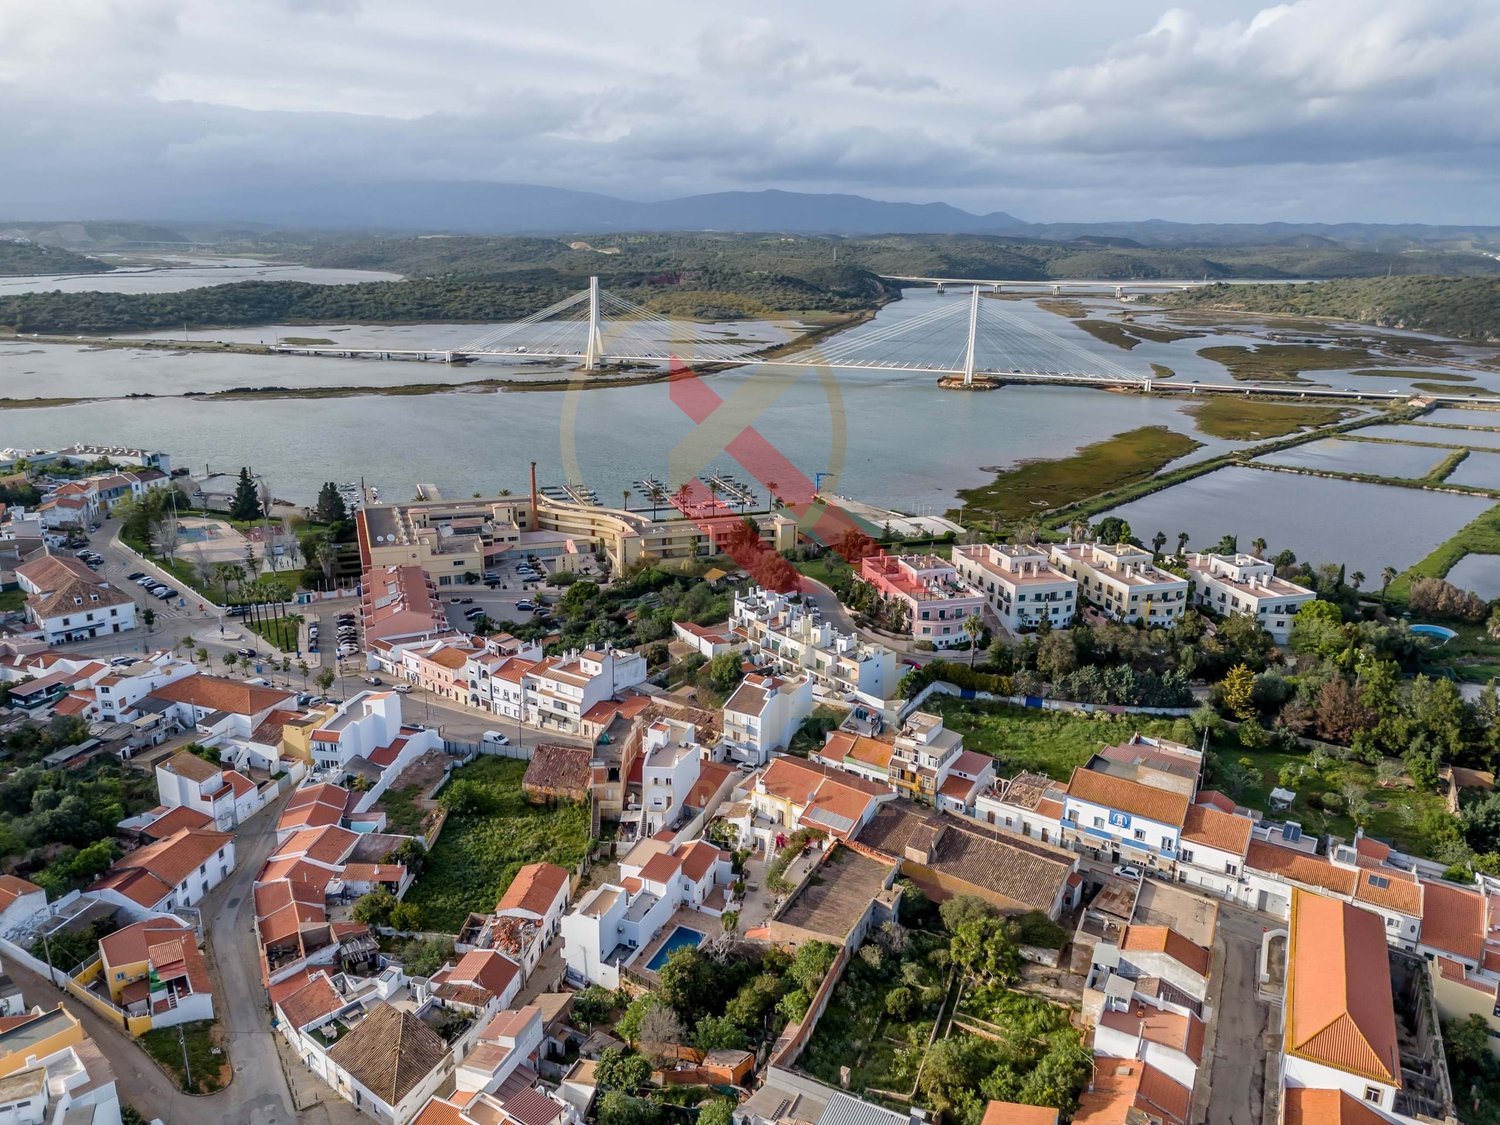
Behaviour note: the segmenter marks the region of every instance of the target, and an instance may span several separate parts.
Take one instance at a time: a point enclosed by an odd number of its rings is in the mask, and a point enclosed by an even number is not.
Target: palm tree
[[[1071,542],[1083,542],[1088,533],[1089,525],[1087,520],[1080,517],[1075,519],[1070,523],[1069,534]]]
[[[962,627],[964,632],[970,641],[970,665],[972,670],[974,665],[978,647],[978,640],[985,628],[979,613],[975,612],[969,615],[964,621]]]
[[[623,505],[624,510],[628,511],[628,502],[632,492],[628,489],[622,490],[623,500]]]
[[[778,502],[777,491],[779,487],[779,483],[775,481],[767,481],[766,485],[768,492],[768,509],[772,510],[776,507]]]
[[[717,497],[720,490],[718,483],[714,480],[710,480],[707,487],[710,495],[712,508],[716,511],[717,505]]]
[[[1179,532],[1177,536],[1177,550],[1176,554],[1179,559],[1183,556],[1187,544],[1189,540],[1189,534],[1185,532]]]
[[[658,506],[667,502],[667,495],[664,489],[660,485],[652,484],[649,489],[649,498],[652,504],[652,517],[653,521],[657,518]]]
[[[1258,559],[1262,558],[1267,547],[1267,541],[1263,538],[1258,537],[1252,541],[1251,547],[1253,556]]]
[[[685,509],[689,503],[692,497],[692,490],[690,484],[685,482],[675,492],[675,501],[679,508]]]
[[[1365,580],[1366,576],[1361,571],[1355,571],[1350,575],[1348,580],[1351,587],[1357,591]]]
[[[498,496],[503,497],[508,497],[512,495],[512,491],[508,488],[503,488],[498,491]]]
[[[1381,594],[1381,600],[1385,601],[1388,588],[1398,574],[1397,569],[1386,565],[1381,572],[1382,585]]]
[[[302,679],[304,693],[306,691],[307,681],[310,671],[310,667],[308,663],[304,658],[298,661],[298,669]]]
[[[209,653],[207,649],[203,647],[199,647],[193,654],[195,661],[206,664],[209,659]]]
[[[1162,552],[1163,547],[1167,541],[1167,535],[1163,532],[1159,530],[1153,535],[1152,542],[1154,555],[1159,558]]]

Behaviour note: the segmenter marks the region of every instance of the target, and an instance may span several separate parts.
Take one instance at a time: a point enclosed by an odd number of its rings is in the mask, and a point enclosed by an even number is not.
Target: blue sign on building
[[[1116,811],[1111,811],[1109,815],[1109,822],[1111,826],[1127,829],[1131,826],[1131,815]]]

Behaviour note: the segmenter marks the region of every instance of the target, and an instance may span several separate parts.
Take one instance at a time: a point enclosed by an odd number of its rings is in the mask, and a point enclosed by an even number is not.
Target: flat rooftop
[[[841,846],[836,848],[813,877],[776,917],[776,921],[840,939],[846,936],[861,917],[871,901],[881,893],[892,867]]]

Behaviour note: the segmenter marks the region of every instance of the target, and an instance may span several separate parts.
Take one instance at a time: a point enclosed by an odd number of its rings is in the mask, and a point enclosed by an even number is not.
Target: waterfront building
[[[960,581],[957,566],[935,555],[889,555],[884,552],[861,559],[858,577],[874,589],[886,605],[904,607],[899,614],[906,624],[906,632],[917,642],[928,642],[940,650],[971,640],[963,627],[967,619],[982,612],[986,598]]]
[[[1050,563],[1059,570],[1078,581],[1080,598],[1109,618],[1126,622],[1144,622],[1150,625],[1170,625],[1181,617],[1187,605],[1189,581],[1154,566],[1150,552],[1127,544],[1107,547],[1098,544],[1069,542],[1051,547]]]
[[[1011,633],[1035,627],[1045,620],[1055,627],[1070,625],[1077,610],[1078,581],[1050,563],[1047,554],[1039,548],[1023,545],[976,544],[954,547],[952,556],[959,578],[974,590],[981,591],[992,614]]]
[[[839,631],[786,594],[755,588],[736,596],[729,625],[732,636],[746,645],[745,661],[786,677],[807,674],[813,679],[815,697],[826,694],[845,700],[856,694],[875,700],[883,700],[896,691],[898,665],[895,650]]]
[[[1223,555],[1194,552],[1188,555],[1186,564],[1192,584],[1192,602],[1220,615],[1243,614],[1250,616],[1280,645],[1289,639],[1293,618],[1300,607],[1316,597],[1314,591],[1277,577],[1272,563],[1246,554]]]

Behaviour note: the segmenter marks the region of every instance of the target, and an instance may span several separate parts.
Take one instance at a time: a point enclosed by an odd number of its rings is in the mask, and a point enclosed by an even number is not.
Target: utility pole
[[[179,1040],[182,1053],[185,1074],[184,1087],[185,1090],[191,1090],[192,1086],[191,1072],[188,1054],[185,1042],[185,1034],[183,1029],[183,1025],[179,1024]]]

